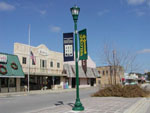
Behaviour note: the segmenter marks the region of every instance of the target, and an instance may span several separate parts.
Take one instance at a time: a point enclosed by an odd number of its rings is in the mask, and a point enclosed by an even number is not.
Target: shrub
[[[119,85],[112,85],[110,86],[100,90],[92,95],[94,97],[108,97],[112,96],[119,97],[147,97],[150,93],[150,92],[146,91],[143,89],[142,89],[137,85],[129,85],[125,86]]]

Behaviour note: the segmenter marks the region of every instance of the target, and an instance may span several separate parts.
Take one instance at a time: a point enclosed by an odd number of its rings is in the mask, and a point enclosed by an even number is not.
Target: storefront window
[[[9,86],[10,87],[16,87],[16,78],[1,78],[1,87],[4,88]]]
[[[16,78],[9,78],[9,87],[16,87]]]
[[[8,87],[8,78],[0,78],[1,80],[1,86],[2,88],[7,87]]]
[[[60,77],[54,77],[54,83],[55,85],[59,85],[60,83]]]

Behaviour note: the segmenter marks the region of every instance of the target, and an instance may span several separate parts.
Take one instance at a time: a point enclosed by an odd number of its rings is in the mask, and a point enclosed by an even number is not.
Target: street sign
[[[89,57],[86,56],[88,56],[87,51],[87,38],[86,29],[82,29],[84,30],[79,31],[79,38],[80,44],[79,42],[80,46],[80,53],[79,60],[85,60]]]
[[[69,61],[73,61],[74,59],[74,48],[73,44],[74,46],[73,33],[63,33],[63,50],[64,50],[63,54],[64,58],[64,62]]]

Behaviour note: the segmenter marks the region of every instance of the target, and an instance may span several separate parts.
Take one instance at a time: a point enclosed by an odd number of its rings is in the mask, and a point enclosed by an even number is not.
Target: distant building
[[[19,92],[20,90],[20,82],[21,78],[24,78],[24,74],[18,58],[16,55],[9,54],[5,53],[0,53],[0,91],[1,93],[14,92]]]
[[[97,69],[99,73],[101,76],[102,77],[98,79],[99,83],[103,86],[110,84],[113,84],[114,82],[114,77],[115,79],[114,72],[114,67],[112,66],[100,66],[102,67],[97,67]],[[122,79],[124,75],[124,71],[123,67],[120,66],[116,69],[118,69],[117,72],[118,70],[116,77],[116,82],[117,84],[121,82],[121,77]]]

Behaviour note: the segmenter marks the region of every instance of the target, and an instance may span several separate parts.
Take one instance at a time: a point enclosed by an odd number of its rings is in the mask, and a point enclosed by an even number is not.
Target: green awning
[[[0,70],[1,72],[5,72],[7,69],[7,73],[0,73],[0,77],[9,77],[20,78],[24,78],[24,73],[21,66],[19,61],[18,56],[9,54],[1,53],[0,54]],[[17,69],[13,69],[12,66],[15,67],[17,66]],[[17,65],[15,66],[16,65],[11,65],[13,64],[12,63]],[[4,66],[5,68],[6,69],[3,68]]]

